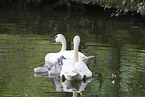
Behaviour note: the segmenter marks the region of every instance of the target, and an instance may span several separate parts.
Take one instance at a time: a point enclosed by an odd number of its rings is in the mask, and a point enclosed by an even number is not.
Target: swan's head
[[[61,42],[66,38],[61,34],[57,34],[54,38],[50,43],[50,44],[56,42]]]
[[[73,40],[74,44],[76,44],[78,47],[80,43],[80,37],[77,35],[76,35]]]

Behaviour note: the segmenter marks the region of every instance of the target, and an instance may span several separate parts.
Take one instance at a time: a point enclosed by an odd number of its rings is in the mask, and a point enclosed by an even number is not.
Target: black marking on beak
[[[56,38],[59,36],[55,36],[54,38],[49,44],[56,42]]]

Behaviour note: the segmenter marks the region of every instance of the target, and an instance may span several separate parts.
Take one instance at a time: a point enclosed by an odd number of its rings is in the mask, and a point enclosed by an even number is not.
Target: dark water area
[[[145,18],[127,16],[113,17],[105,13],[100,13],[99,11],[93,12],[75,12],[71,13],[63,12],[52,11],[42,10],[20,10],[0,9],[0,75],[0,96],[15,96],[42,97],[78,97],[83,97],[81,96],[90,97],[129,97],[145,97],[145,82],[144,84],[145,76]],[[57,76],[46,74],[38,74],[34,73],[33,69],[44,65],[44,60],[46,53],[59,52],[61,48],[61,44],[57,43],[49,45],[49,44],[57,33],[62,33],[66,37],[67,41],[67,49],[73,49],[73,44],[72,40],[75,35],[79,35],[81,38],[81,42],[79,50],[87,56],[95,56],[94,60],[92,60],[90,64],[86,64],[93,73],[93,78],[87,80],[87,82],[80,81],[76,82],[67,81],[61,82]]]

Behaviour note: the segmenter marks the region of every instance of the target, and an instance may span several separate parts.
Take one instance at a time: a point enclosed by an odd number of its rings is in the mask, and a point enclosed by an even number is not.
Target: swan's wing
[[[83,72],[87,70],[88,70],[88,69],[87,65],[83,62],[81,61],[79,61],[75,63],[75,67],[79,72]]]
[[[61,55],[58,53],[50,53],[45,56],[45,61],[51,63],[55,64],[55,62],[57,62]]]
[[[84,62],[80,61],[79,61],[75,63],[75,67],[80,74],[82,75],[86,75],[88,77],[92,77],[92,73]]]
[[[58,53],[66,58],[66,60],[73,60],[74,59],[74,55],[73,51],[62,51]]]
[[[45,61],[50,62],[50,59],[51,57],[56,55],[58,53],[48,53],[45,57]]]
[[[69,60],[63,60],[63,64],[62,69],[63,72],[68,72],[73,70],[74,69],[73,62],[72,62]]]
[[[70,60],[65,60],[63,65],[62,68],[60,75],[60,76],[64,75],[65,77],[70,76],[76,76],[78,74],[77,70],[76,70],[74,65],[73,62],[69,61]]]

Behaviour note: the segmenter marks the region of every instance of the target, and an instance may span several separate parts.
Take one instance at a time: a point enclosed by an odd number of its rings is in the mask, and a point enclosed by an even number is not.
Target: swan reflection
[[[49,77],[47,75],[49,74],[46,72],[35,72],[34,75],[34,77]]]
[[[88,78],[85,82],[81,80],[77,81],[79,80],[75,81],[71,80],[66,80],[63,82],[61,81],[63,91],[68,92],[72,92],[73,93],[73,97],[77,97],[79,92],[81,96],[82,92],[82,90],[83,92],[88,83],[90,83],[92,80],[92,78],[89,79]]]
[[[68,92],[72,92],[73,93],[73,97],[77,97],[79,92],[81,95],[83,90],[84,92],[84,90],[88,83],[90,83],[92,80],[92,78],[86,80],[85,82],[81,80],[73,81],[75,80],[66,80],[62,82],[62,80],[61,80],[57,77],[55,77],[54,80],[55,88],[57,92],[63,92],[61,91]]]
[[[66,80],[63,82],[61,82],[63,89],[63,91],[68,92],[73,92],[75,89],[77,93],[82,93],[80,92],[84,91],[85,88],[90,81],[91,83],[92,78],[89,79],[88,78],[86,82],[85,82],[81,80],[77,81],[70,80]]]
[[[59,76],[60,75],[53,75],[46,73],[34,73],[34,76],[37,77],[46,77],[53,78],[53,82],[55,87],[55,90],[58,92],[64,92],[62,91],[67,92],[72,92],[73,93],[73,97],[78,97],[78,94],[82,95],[82,91],[84,91],[84,90],[87,85],[87,84],[91,82],[93,78],[90,78],[85,81],[79,80],[68,80],[62,81]]]

